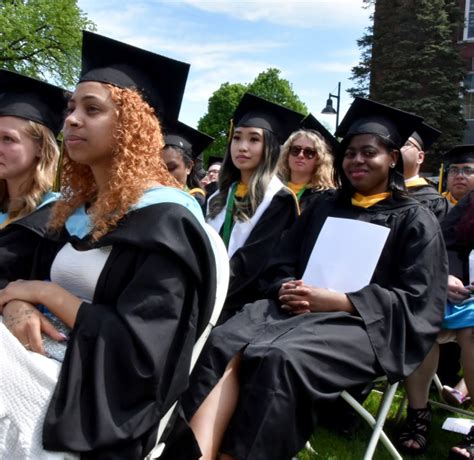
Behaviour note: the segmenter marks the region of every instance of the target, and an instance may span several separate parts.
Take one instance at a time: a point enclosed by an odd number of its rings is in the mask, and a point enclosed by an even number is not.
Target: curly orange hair
[[[58,201],[54,207],[50,225],[52,229],[59,230],[77,207],[87,203],[91,204],[89,211],[93,227],[91,239],[96,240],[113,230],[132,206],[136,204],[147,188],[157,184],[179,188],[179,184],[169,173],[160,153],[165,144],[160,124],[153,110],[136,90],[119,88],[105,84],[111,93],[111,98],[117,106],[119,114],[114,138],[115,142],[111,149],[113,161],[107,186],[99,195],[90,166],[80,164],[71,160],[65,148],[64,154],[61,181],[62,200]]]

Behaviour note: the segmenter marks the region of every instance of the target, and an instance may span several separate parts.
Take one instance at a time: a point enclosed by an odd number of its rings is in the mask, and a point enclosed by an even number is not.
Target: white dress
[[[17,460],[39,460],[74,459],[80,458],[76,454],[46,451],[42,446],[42,431],[45,414],[57,380],[61,365],[60,361],[26,350],[0,321],[0,459]],[[111,246],[85,251],[77,251],[68,243],[58,253],[51,268],[51,279],[78,297],[90,302],[93,298],[97,281],[111,251]]]

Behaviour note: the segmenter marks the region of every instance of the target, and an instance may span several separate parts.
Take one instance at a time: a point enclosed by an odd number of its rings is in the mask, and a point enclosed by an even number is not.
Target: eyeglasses
[[[464,167],[460,168],[455,166],[450,166],[447,171],[448,175],[455,176],[461,175],[465,177],[469,177],[473,175],[474,175],[474,168],[472,167]]]
[[[316,156],[317,152],[315,149],[309,147],[305,147],[294,145],[293,145],[289,148],[289,152],[292,156],[296,157],[301,153],[299,152],[303,152],[304,157],[307,159],[312,159]]]

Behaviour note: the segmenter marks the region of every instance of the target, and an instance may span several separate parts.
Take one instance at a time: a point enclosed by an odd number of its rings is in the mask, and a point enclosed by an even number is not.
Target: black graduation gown
[[[299,200],[299,206],[302,213],[307,207],[309,207],[312,202],[317,200],[329,198],[329,197],[333,196],[336,190],[317,190],[313,188],[306,188]]]
[[[219,320],[220,324],[230,317],[245,304],[261,298],[258,288],[257,281],[269,258],[273,253],[282,236],[294,223],[298,215],[298,211],[294,195],[286,188],[282,188],[274,196],[268,207],[250,233],[244,245],[235,252],[230,259],[230,276],[228,293],[222,314]]]
[[[447,199],[437,192],[437,191],[431,184],[421,185],[422,186],[408,187],[407,189],[410,196],[432,211],[435,215],[439,222],[442,222],[451,208],[451,205]]]
[[[432,346],[440,329],[446,295],[447,267],[446,253],[439,225],[432,213],[410,198],[399,201],[388,199],[367,209],[358,208],[335,198],[317,203],[305,211],[283,240],[265,273],[270,299],[258,301],[249,305],[223,325],[214,329],[192,376],[190,387],[183,397],[183,408],[189,419],[221,376],[229,360],[242,350],[239,400],[220,450],[240,460],[287,460],[299,451],[312,433],[321,403],[335,400],[342,391],[373,380],[377,376],[385,374],[392,383],[410,374],[422,361]],[[312,313],[291,315],[282,310],[275,296],[283,281],[301,278],[315,242],[327,216],[351,218],[385,226],[391,230],[370,284],[358,291],[347,294],[358,314],[353,315],[343,312]]]
[[[202,226],[185,207],[171,203],[162,203],[148,206],[129,213],[116,229],[95,243],[88,241],[75,241],[73,245],[87,248],[112,245],[112,250],[98,280],[92,303],[83,302],[80,307],[74,328],[71,333],[65,357],[57,384],[45,418],[43,437],[44,448],[49,450],[81,452],[81,458],[94,459],[142,459],[154,445],[158,422],[187,386],[191,354],[196,339],[209,320],[215,297],[215,262],[209,241]],[[41,279],[50,266],[43,257],[36,274]]]
[[[465,285],[469,284],[469,254],[474,248],[474,234],[470,241],[460,241],[457,234],[457,227],[460,221],[469,208],[474,206],[474,189],[460,200],[456,206],[454,206],[442,224],[442,228],[448,253],[449,263],[449,272],[463,281]]]
[[[18,279],[28,279],[31,272],[33,260],[37,249],[43,238],[47,233],[47,226],[49,219],[51,209],[54,203],[50,203],[41,207],[30,214],[18,220],[11,223],[4,228],[0,230],[0,289],[4,288],[10,281],[14,281]]]

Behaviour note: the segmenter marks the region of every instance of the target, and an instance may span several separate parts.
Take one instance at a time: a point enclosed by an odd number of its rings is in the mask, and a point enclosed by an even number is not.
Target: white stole
[[[234,223],[231,233],[227,250],[229,258],[230,259],[237,250],[244,245],[251,232],[259,220],[270,204],[275,194],[283,188],[284,185],[275,174],[271,180],[267,187],[262,201],[257,208],[253,216],[248,221],[238,221]],[[231,194],[229,192],[226,205],[215,218],[207,220],[207,223],[219,233],[224,222],[228,202]]]

